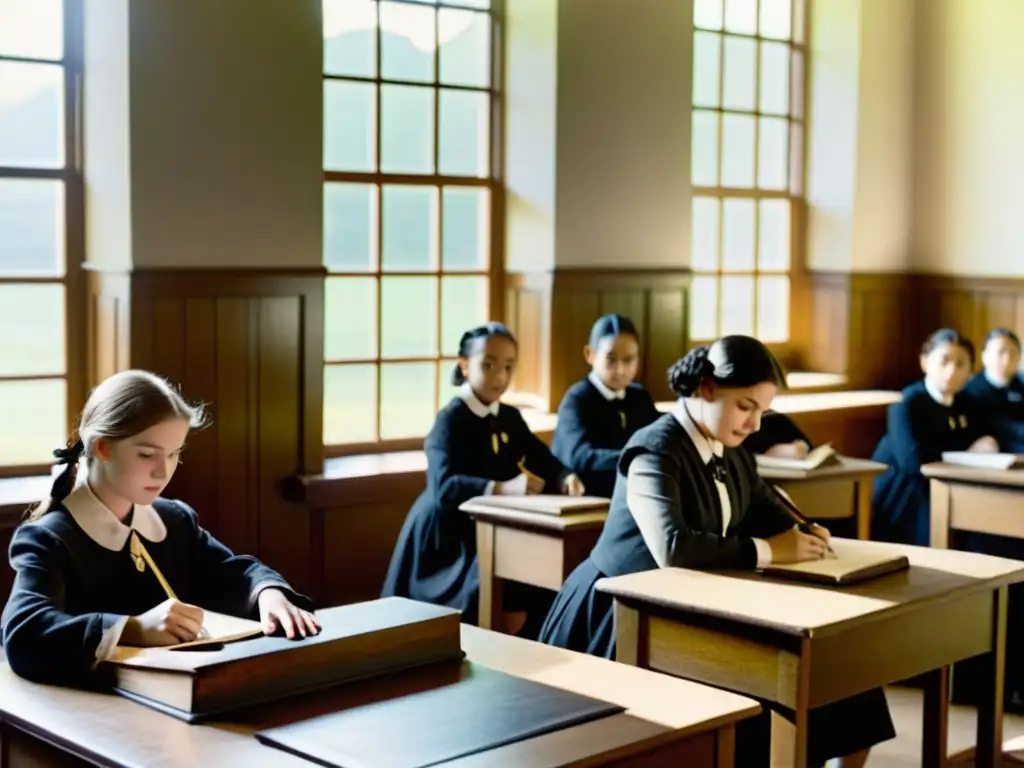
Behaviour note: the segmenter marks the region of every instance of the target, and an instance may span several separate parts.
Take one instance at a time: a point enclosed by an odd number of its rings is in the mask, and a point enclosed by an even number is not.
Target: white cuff
[[[757,554],[757,562],[756,567],[760,569],[772,564],[772,550],[770,545],[766,540],[755,538],[753,540]]]
[[[484,495],[494,495],[494,489],[497,481],[489,481],[484,490]]]
[[[512,479],[501,484],[499,494],[507,496],[521,496],[526,495],[528,485],[527,476],[522,473]]]
[[[96,650],[94,666],[112,657],[114,649],[118,646],[119,641],[129,618],[127,615],[120,619],[103,634]]]

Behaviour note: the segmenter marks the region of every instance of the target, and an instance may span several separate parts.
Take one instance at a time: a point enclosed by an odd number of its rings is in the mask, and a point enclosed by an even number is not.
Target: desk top
[[[926,477],[970,483],[1016,487],[1024,487],[1024,469],[1010,469],[1006,470],[972,467],[942,462],[935,462],[922,465],[922,472]]]
[[[834,538],[833,546],[840,558],[844,551],[878,551],[909,556],[911,569],[845,587],[821,586],[768,577],[752,572],[708,572],[675,568],[666,568],[600,580],[597,588],[633,603],[645,603],[685,613],[696,614],[767,628],[784,634],[819,638],[846,630],[858,623],[877,618],[879,613],[899,613],[917,608],[923,603],[1024,581],[1024,562],[960,551]]]
[[[776,480],[811,480],[853,478],[868,475],[880,475],[888,469],[888,465],[870,460],[843,456],[839,464],[824,466],[811,470],[799,470],[770,467],[758,467],[758,473],[762,478]]]
[[[559,515],[510,509],[505,507],[488,505],[485,499],[477,499],[463,504],[459,509],[472,516],[476,520],[529,530],[547,531],[556,533],[575,530],[583,530],[602,527],[607,516],[607,509],[603,510],[570,513]]]
[[[0,661],[0,716],[20,729],[58,745],[76,755],[107,765],[155,768],[202,765],[290,767],[312,765],[308,762],[259,743],[251,734],[256,730],[414,690],[438,674],[429,668],[345,686],[247,710],[226,721],[193,726],[119,696],[34,684],[18,677]],[[625,713],[513,744],[446,764],[466,768],[478,766],[543,766],[563,763],[630,745],[638,748],[663,742],[670,731],[678,738],[710,730],[758,713],[760,705],[748,698],[636,668],[464,625],[461,639],[469,660],[495,669],[625,706]]]

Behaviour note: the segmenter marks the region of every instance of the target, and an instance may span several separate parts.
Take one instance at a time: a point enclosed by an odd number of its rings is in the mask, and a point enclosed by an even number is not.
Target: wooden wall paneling
[[[651,290],[648,295],[648,331],[643,338],[645,365],[644,383],[655,401],[673,400],[676,396],[669,387],[667,374],[670,367],[682,356],[689,345],[688,318],[688,293],[686,289],[675,288],[666,290]]]

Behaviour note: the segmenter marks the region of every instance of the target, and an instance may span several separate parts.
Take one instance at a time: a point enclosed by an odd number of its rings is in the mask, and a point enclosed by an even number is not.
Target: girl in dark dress
[[[1018,336],[1012,330],[1001,328],[990,331],[986,338],[982,354],[983,370],[972,377],[963,391],[975,399],[985,419],[990,423],[993,434],[1003,452],[1024,453],[1024,382],[1017,373],[1021,358],[1021,344]]]
[[[488,494],[517,495],[544,493],[583,494],[583,484],[552,455],[545,443],[532,433],[517,408],[498,402],[511,382],[517,359],[517,344],[509,329],[498,323],[489,323],[464,333],[459,346],[459,359],[452,381],[462,389],[440,412],[424,443],[427,456],[427,486],[411,508],[399,535],[381,595],[400,596],[460,609],[464,623],[477,623],[479,580],[475,523],[459,506],[472,498]],[[506,630],[534,638],[553,595],[548,591],[509,582],[505,586]]]
[[[15,530],[10,546],[10,562],[16,578],[0,622],[0,631],[8,662],[16,674],[41,683],[88,686],[99,681],[95,668],[117,645],[160,646],[194,641],[201,633],[205,609],[243,617],[260,618],[268,635],[282,628],[289,638],[319,632],[309,599],[295,593],[280,575],[251,557],[235,555],[200,526],[195,512],[182,502],[159,497],[176,470],[189,431],[204,421],[201,409],[189,406],[165,380],[145,371],[123,371],[107,379],[92,392],[84,408],[75,439],[54,454],[64,467],[54,482],[50,498],[33,509],[27,522]],[[155,575],[138,556],[133,542],[140,542],[179,599],[169,599]],[[79,459],[84,459],[85,480],[75,487]]]
[[[825,556],[829,532],[816,525],[808,535],[797,530],[778,498],[759,477],[752,455],[739,447],[757,426],[785,378],[779,363],[762,343],[747,336],[728,336],[707,347],[694,348],[670,370],[670,385],[680,398],[674,411],[635,433],[622,452],[608,517],[590,557],[572,572],[558,594],[541,631],[541,642],[610,658],[615,656],[613,597],[594,588],[599,579],[663,567],[752,570],[769,564],[812,560]],[[812,711],[809,744],[810,763],[817,766],[834,757],[847,756],[849,765],[862,765],[871,746],[895,735],[882,690],[875,690]],[[768,764],[768,714],[737,727],[737,765]]]
[[[800,459],[805,458],[812,447],[810,441],[791,418],[782,413],[770,410],[762,416],[760,428],[744,441],[743,447],[752,453],[782,458]]]
[[[564,396],[559,407],[552,445],[553,454],[580,477],[590,495],[610,497],[613,490],[619,453],[634,432],[657,419],[660,414],[646,389],[633,381],[639,365],[639,336],[631,320],[618,314],[608,314],[598,319],[593,326],[583,353],[592,370],[587,378],[574,384]]]
[[[971,342],[952,329],[941,329],[934,332],[921,347],[920,363],[925,378],[903,389],[901,401],[889,406],[887,413],[887,430],[872,456],[873,460],[889,465],[889,469],[877,478],[874,485],[872,535],[873,539],[926,546],[930,545],[930,498],[928,481],[920,471],[923,464],[939,461],[944,451],[972,451],[993,452],[998,450],[997,441],[985,433],[984,420],[972,398],[962,392],[974,362],[974,348]]]

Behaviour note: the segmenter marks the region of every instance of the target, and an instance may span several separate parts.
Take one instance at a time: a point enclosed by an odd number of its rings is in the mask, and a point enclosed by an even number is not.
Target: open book
[[[839,548],[836,556],[814,561],[785,564],[774,564],[762,569],[765,575],[836,586],[845,586],[910,568],[907,555],[868,550],[852,551]]]
[[[756,461],[759,468],[790,470],[801,470],[808,471],[840,462],[839,455],[829,442],[810,451],[804,459],[787,458],[756,454]]]
[[[583,496],[575,497],[553,494],[540,494],[523,496],[500,496],[494,495],[475,497],[462,506],[470,512],[473,507],[480,508],[485,507],[506,509],[516,511],[557,515],[563,515],[583,512],[608,511],[610,499],[594,496]]]
[[[942,461],[951,464],[981,468],[1006,470],[1024,467],[1024,455],[1007,453],[987,453],[963,451],[951,451],[941,453]]]

